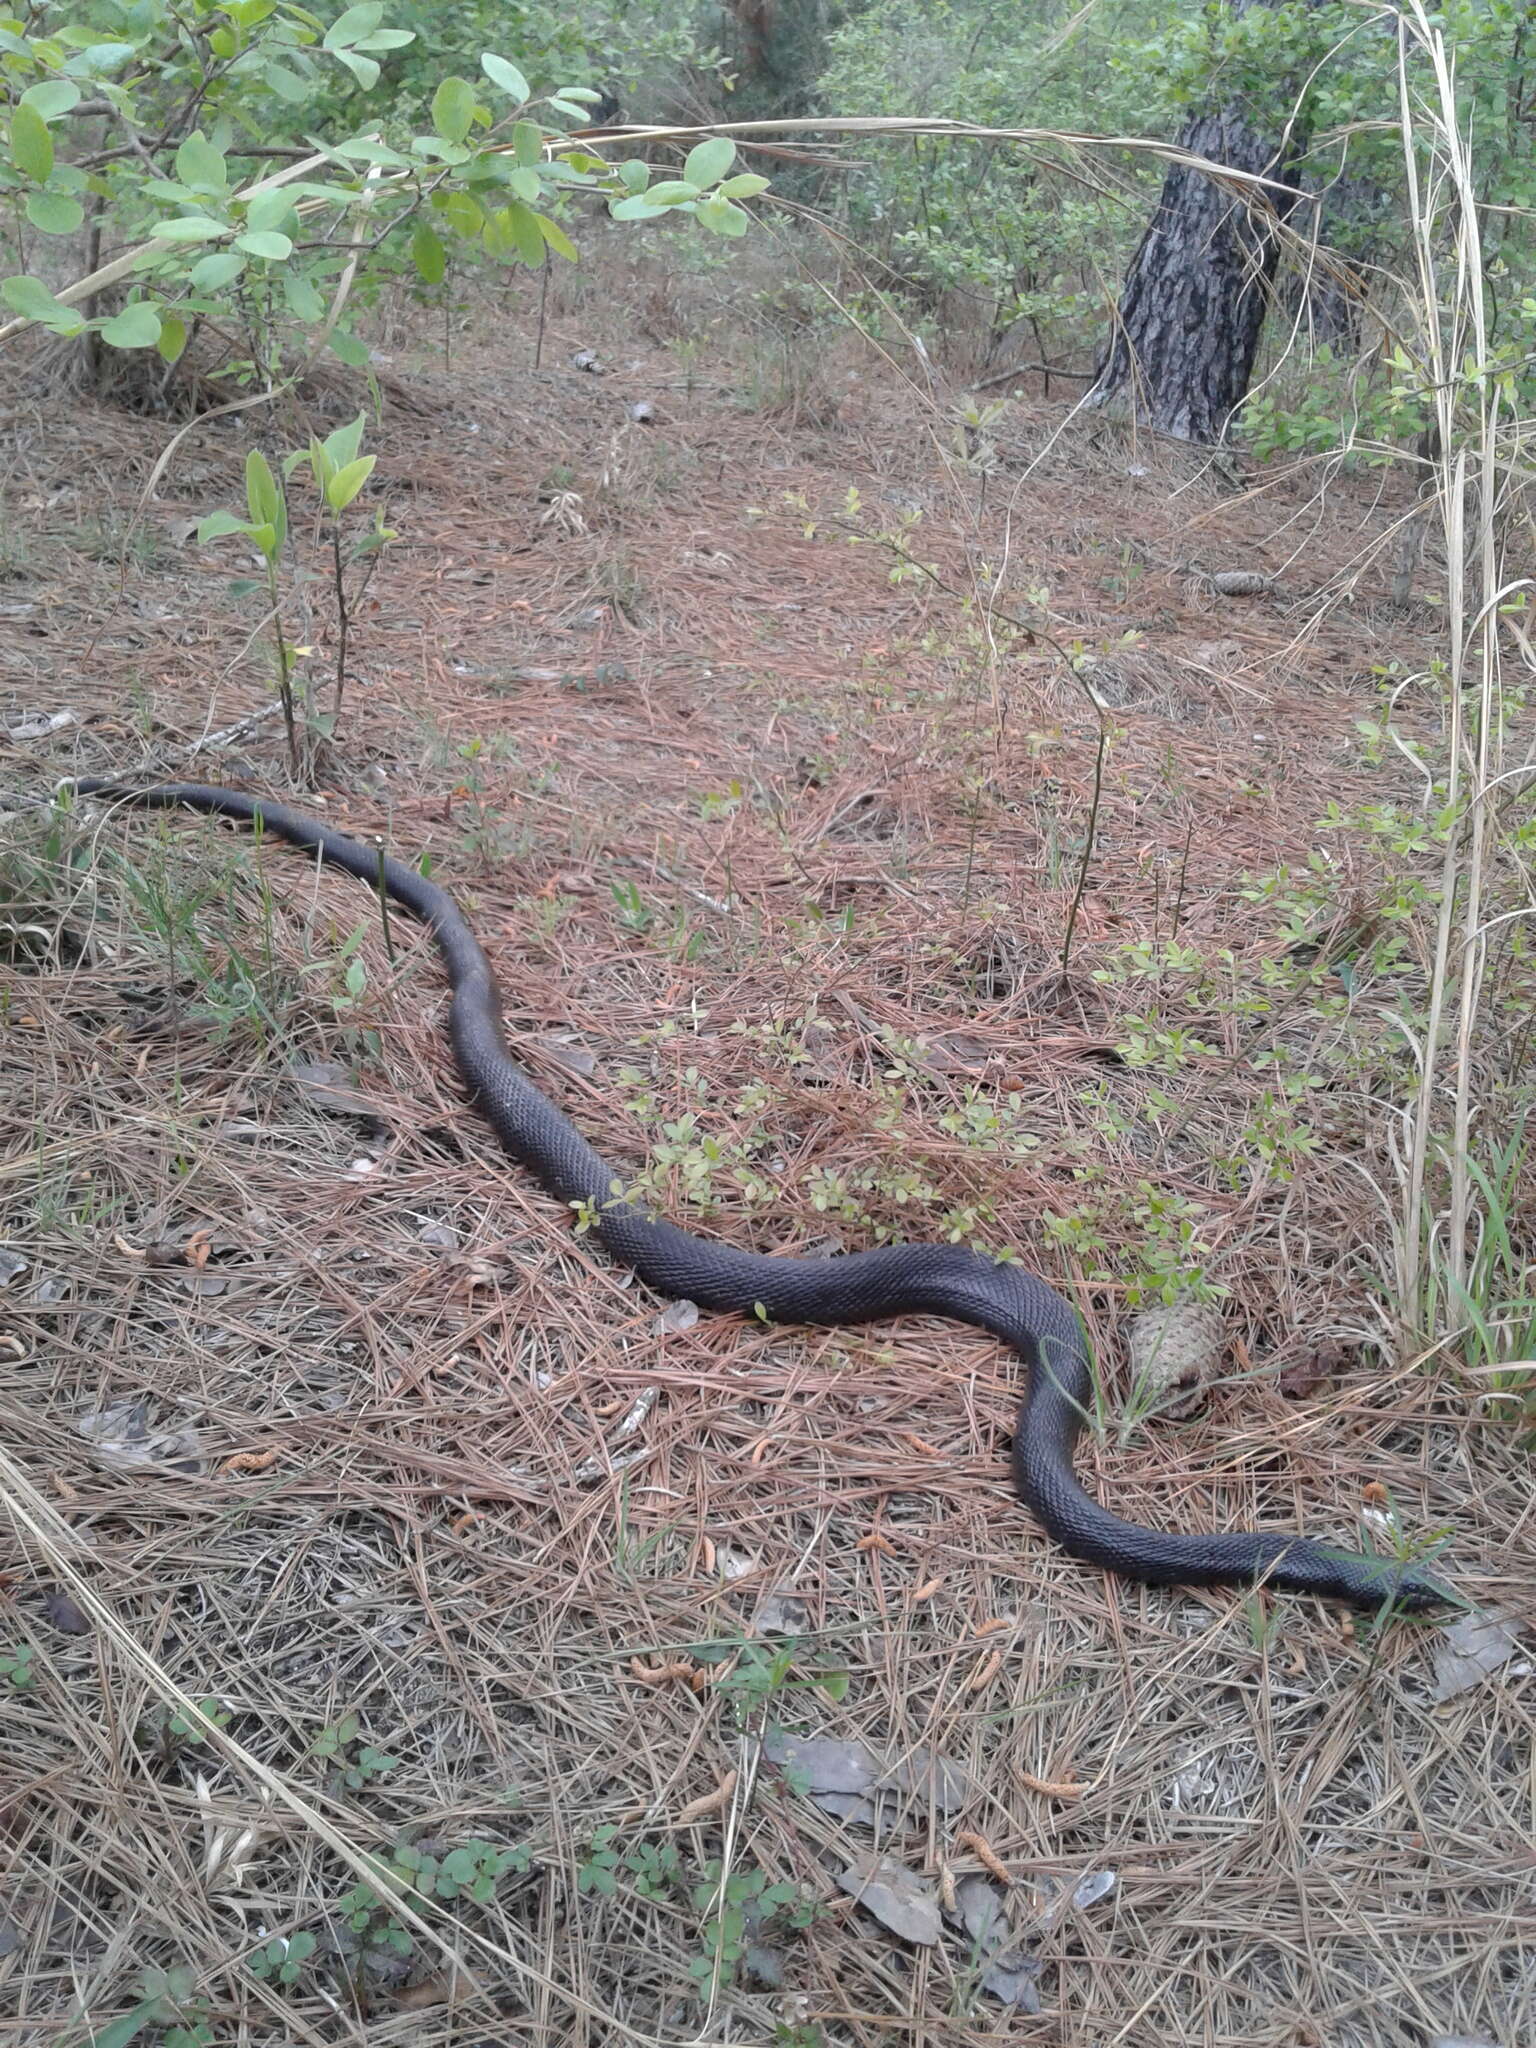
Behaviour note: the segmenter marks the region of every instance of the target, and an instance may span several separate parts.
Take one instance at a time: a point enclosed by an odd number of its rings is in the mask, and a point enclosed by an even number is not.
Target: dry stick
[[[1067,972],[1077,920],[1084,894],[1095,845],[1103,782],[1103,771],[1107,748],[1107,728],[1101,716],[1095,762],[1092,802],[1074,896],[1069,912],[1062,950],[1061,971],[1064,976]]]
[[[387,957],[392,966],[396,963],[396,954],[392,936],[390,902],[385,873],[386,853],[383,835],[376,835],[374,841],[377,857],[376,891],[380,910],[382,934]]]
[[[536,371],[541,368],[542,354],[546,329],[546,316],[548,289],[551,266],[550,252],[547,245],[544,252],[533,367]]]

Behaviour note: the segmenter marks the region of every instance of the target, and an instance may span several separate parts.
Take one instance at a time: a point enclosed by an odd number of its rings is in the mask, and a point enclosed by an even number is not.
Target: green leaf
[[[365,414],[360,412],[354,420],[334,430],[322,444],[324,453],[333,471],[355,461],[358,456],[365,424]]]
[[[556,222],[547,216],[537,215],[539,229],[545,242],[552,251],[566,260],[573,262],[579,260],[578,251],[564,231]]]
[[[52,172],[54,161],[54,146],[45,119],[35,106],[22,102],[12,110],[10,129],[11,154],[18,169],[28,178],[39,184],[45,184]]]
[[[738,238],[746,235],[750,225],[750,217],[732,202],[714,194],[700,201],[695,210],[697,217],[704,226],[715,234],[730,238]]]
[[[332,53],[353,75],[364,90],[371,91],[378,81],[382,71],[380,65],[370,57],[360,55],[349,49],[336,49]]]
[[[19,275],[0,280],[0,297],[14,312],[63,336],[71,336],[82,331],[86,324],[84,317],[74,309],[59,302],[40,280],[27,275]]]
[[[21,95],[20,104],[34,109],[45,122],[57,119],[72,110],[82,96],[80,87],[69,79],[53,78],[43,80],[31,86]]]
[[[414,227],[411,240],[411,254],[418,272],[425,283],[434,286],[442,282],[446,273],[446,250],[441,238],[425,220],[418,220]]]
[[[536,123],[520,120],[514,124],[511,137],[517,165],[524,168],[537,168],[543,160],[542,132]]]
[[[526,203],[535,204],[542,196],[542,183],[537,170],[521,166],[514,166],[503,171],[504,182],[513,195]]]
[[[157,2021],[161,2011],[161,2000],[157,1997],[146,2001],[100,2030],[94,2030],[90,2035],[91,2048],[127,2048],[148,2026]]]
[[[462,143],[470,132],[477,106],[473,89],[467,81],[455,76],[448,76],[440,82],[433,96],[431,114],[434,128],[439,136],[452,143]]]
[[[196,540],[200,546],[216,539],[236,534],[246,535],[249,531],[248,525],[226,510],[219,510],[205,517],[199,524],[196,531]]]
[[[190,270],[189,280],[196,291],[215,291],[237,278],[246,268],[244,257],[232,250],[221,250],[209,254],[197,261]]]
[[[112,347],[127,350],[156,346],[160,339],[162,328],[160,316],[154,307],[144,302],[135,302],[105,322],[100,330],[102,338]]]
[[[74,76],[96,77],[105,75],[120,68],[138,54],[135,44],[123,42],[88,43],[75,58],[69,60],[62,69]]]
[[[320,320],[324,312],[324,301],[310,278],[289,268],[281,272],[287,305],[296,318],[307,323]]]
[[[468,194],[458,190],[434,195],[434,204],[448,225],[462,236],[473,236],[480,233],[485,223],[484,209]]]
[[[753,173],[741,173],[727,179],[719,185],[717,196],[734,199],[754,196],[769,187],[770,181],[767,177]]]
[[[378,29],[383,17],[382,0],[363,0],[363,3],[347,8],[330,26],[323,37],[323,48],[334,51],[353,44]]]
[[[280,544],[286,525],[284,505],[281,491],[265,456],[259,448],[253,448],[248,454],[245,467],[247,504],[253,525],[266,525],[272,529],[274,541]]]
[[[216,239],[226,234],[227,230],[224,224],[205,215],[188,215],[174,218],[155,224],[152,231],[156,239],[179,243]]]
[[[701,198],[701,189],[689,181],[667,180],[648,187],[645,197],[654,204],[662,206],[683,203]]]
[[[187,187],[221,195],[227,187],[228,177],[224,155],[207,140],[199,130],[182,141],[175,154],[175,168],[178,179]]]
[[[352,367],[364,367],[370,362],[370,352],[366,344],[353,334],[345,330],[337,329],[330,336],[328,346],[338,359]]]
[[[264,76],[266,83],[281,98],[291,105],[301,104],[309,98],[314,90],[313,83],[276,62],[267,65]]]
[[[705,188],[715,185],[728,173],[736,158],[736,144],[728,137],[713,137],[699,143],[689,153],[685,161],[683,172],[684,179],[697,186]]]
[[[487,227],[487,246],[492,253],[506,258],[512,255],[529,266],[536,267],[543,262],[545,244],[537,215],[522,202],[514,200],[494,215]],[[493,248],[491,229],[497,230]]]
[[[529,85],[520,70],[506,59],[491,53],[481,53],[481,67],[486,76],[505,93],[520,105],[526,103],[531,97]]]
[[[324,488],[327,502],[334,513],[340,513],[352,502],[373,470],[377,457],[371,454],[358,458],[338,470]],[[371,1768],[379,1770],[392,1766],[392,1760],[382,1758],[375,1752],[364,1752]]]
[[[178,360],[186,345],[188,334],[186,323],[178,314],[166,311],[160,314],[160,332],[155,345],[164,360],[172,364]]]
[[[245,219],[247,228],[258,232],[282,228],[294,210],[293,197],[284,188],[256,193],[247,204]]]
[[[632,159],[620,162],[615,168],[621,181],[632,195],[644,192],[650,181],[651,167],[643,161]]]
[[[274,231],[240,233],[234,237],[234,247],[256,257],[273,261],[285,261],[292,253],[294,245],[288,236]]]
[[[26,203],[27,218],[40,232],[52,235],[69,235],[79,229],[84,219],[84,207],[75,199],[60,192],[29,192]]]
[[[610,204],[610,216],[616,220],[633,221],[657,219],[672,209],[653,204],[647,194],[636,194]]]

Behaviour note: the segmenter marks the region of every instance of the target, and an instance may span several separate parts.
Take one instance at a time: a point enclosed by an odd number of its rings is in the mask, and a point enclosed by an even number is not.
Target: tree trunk
[[[1276,223],[1295,204],[1272,192],[1273,216],[1223,189],[1205,175],[1177,164],[1168,171],[1155,214],[1128,271],[1115,330],[1100,362],[1089,404],[1102,407],[1123,399],[1146,424],[1177,438],[1202,443],[1220,441],[1230,416],[1247,392],[1278,259]],[[1237,106],[1194,117],[1180,136],[1180,147],[1217,163],[1287,181],[1285,161],[1300,144],[1293,131],[1284,146],[1256,135]]]

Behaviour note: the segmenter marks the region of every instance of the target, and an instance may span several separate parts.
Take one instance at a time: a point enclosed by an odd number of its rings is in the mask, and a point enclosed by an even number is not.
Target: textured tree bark
[[[1275,227],[1295,203],[1272,192],[1273,214],[1254,208],[1201,174],[1178,164],[1170,169],[1151,222],[1128,270],[1115,329],[1102,357],[1088,404],[1103,407],[1123,402],[1145,423],[1176,438],[1202,443],[1217,442],[1248,387],[1280,251]],[[1241,108],[1228,107],[1192,118],[1179,138],[1181,147],[1217,163],[1290,183],[1285,160],[1301,146],[1293,130],[1284,146],[1254,133]]]

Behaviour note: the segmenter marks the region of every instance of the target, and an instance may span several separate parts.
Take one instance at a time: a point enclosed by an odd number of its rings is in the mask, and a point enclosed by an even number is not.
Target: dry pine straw
[[[499,1152],[462,1103],[442,1046],[443,987],[428,949],[397,925],[395,962],[357,891],[267,853],[276,1031],[220,1037],[104,886],[45,906],[85,952],[11,973],[1,1055],[8,1235],[29,1258],[0,1360],[0,1433],[39,1531],[8,1559],[6,1639],[38,1643],[37,1685],[0,1694],[11,1899],[0,1954],[0,2041],[57,2039],[62,2014],[124,2012],[144,1965],[191,1964],[219,2041],[758,2041],[805,2017],[835,2042],[1392,2046],[1446,2031],[1532,2038],[1529,1695],[1515,1679],[1431,1706],[1422,1637],[1373,1639],[1295,1601],[1258,1637],[1240,1602],[1120,1587],[1061,1558],[1009,1496],[1002,1462],[1018,1367],[979,1336],[939,1325],[804,1334],[712,1319],[676,1329]],[[927,556],[964,575],[965,504],[877,387],[832,430],[755,432],[710,392],[671,413],[617,502],[590,484],[585,533],[539,529],[531,482],[560,463],[601,470],[620,397],[649,393],[551,373],[544,398],[487,358],[462,366],[427,444],[384,436],[404,545],[379,582],[331,812],[433,856],[494,953],[517,1049],[612,1158],[638,1167],[649,1149],[617,1070],[645,1070],[665,1116],[741,1131],[740,1090],[761,1079],[787,1197],[759,1225],[728,1197],[714,1228],[791,1249],[827,1238],[803,1175],[918,1158],[949,1203],[992,1201],[1001,1241],[1073,1284],[1039,1217],[1070,1207],[1081,1162],[1201,1201],[1241,1350],[1207,1417],[1084,1452],[1093,1478],[1125,1513],[1190,1529],[1262,1521],[1348,1535],[1366,1481],[1385,1481],[1413,1526],[1451,1525],[1463,1583],[1506,1600],[1532,1576],[1527,1477],[1508,1443],[1427,1374],[1386,1379],[1364,1350],[1301,1403],[1260,1377],[1369,1322],[1358,1271],[1381,1237],[1349,1164],[1326,1151],[1290,1188],[1225,1189],[1207,1162],[1250,1110],[1246,1031],[1221,1014],[1170,1141],[1135,1118],[1142,1080],[1104,1063],[1129,996],[1088,978],[1111,943],[1165,930],[1176,890],[1191,944],[1255,958],[1274,931],[1236,892],[1241,874],[1303,856],[1323,801],[1385,792],[1347,744],[1378,643],[1363,607],[1297,649],[1278,610],[1210,619],[1187,581],[1157,581],[1158,644],[1123,665],[1126,693],[1071,984],[1054,976],[1093,765],[1081,700],[1040,649],[977,679],[954,608],[880,557],[749,512],[793,488],[835,509],[849,480],[928,503]],[[829,1870],[869,1842],[757,1763],[754,1731],[689,1646],[744,1636],[767,1595],[793,1588],[848,1692],[793,1691],[773,1711],[897,1758],[928,1744],[965,1768],[974,1792],[958,1812],[909,1803],[884,1845],[939,1885],[1002,1867],[1019,1929],[1039,1936],[1045,2013],[1030,2019],[976,1996],[962,1941],[909,1950],[836,1892]],[[33,512],[32,625],[6,643],[15,704],[67,699],[91,728],[32,772],[159,762],[262,699],[244,613],[168,542],[126,580]],[[469,1999],[425,1938],[407,1980],[350,2009],[329,1975],[281,1995],[239,1967],[260,1931],[325,1930],[354,1875],[339,1852],[411,1835],[530,1842],[534,1867],[447,1933],[489,2003]],[[712,2013],[680,1991],[702,1920],[691,1900],[577,1892],[594,1827],[622,1848],[672,1841],[695,1878],[713,1857],[805,1883],[823,1910],[786,1948],[783,1992],[726,1986]],[[1060,611],[1091,633],[1125,630],[1115,569],[1128,528],[1150,558],[1187,559],[1165,498],[1060,460],[1011,511]],[[176,883],[219,878],[197,921],[217,957],[259,914],[248,847],[139,816],[99,835]],[[113,1470],[79,1436],[79,1415],[131,1397],[190,1437],[193,1471]],[[165,1682],[225,1701],[247,1762],[197,1750],[157,1763],[139,1733]],[[162,431],[81,410],[75,473],[130,499]],[[968,1082],[1015,1093],[1036,1149],[1009,1164],[942,1129]],[[334,1793],[306,1745],[349,1707],[397,1767],[361,1793]],[[291,1058],[356,1058],[382,1125],[375,1140],[294,1085]],[[1342,495],[1308,524],[1296,578],[1345,558],[1374,515]],[[878,1126],[886,1030],[930,1046],[896,1133]],[[1112,1895],[1039,1931],[1044,1884],[1114,1870]],[[188,444],[208,479],[187,510],[222,501],[242,445],[211,427]],[[819,1017],[804,1063],[730,1028]],[[336,949],[361,922],[367,990],[339,1013]],[[1101,1284],[1077,1295],[1109,1362],[1124,1302]],[[1270,502],[1221,512],[1226,542],[1262,556]],[[658,922],[637,934],[616,918],[610,884],[634,881]],[[261,738],[225,773],[274,787],[279,765]],[[1084,1096],[1105,1085],[1132,1126],[1108,1135]],[[453,743],[478,733],[504,742],[467,765]]]

